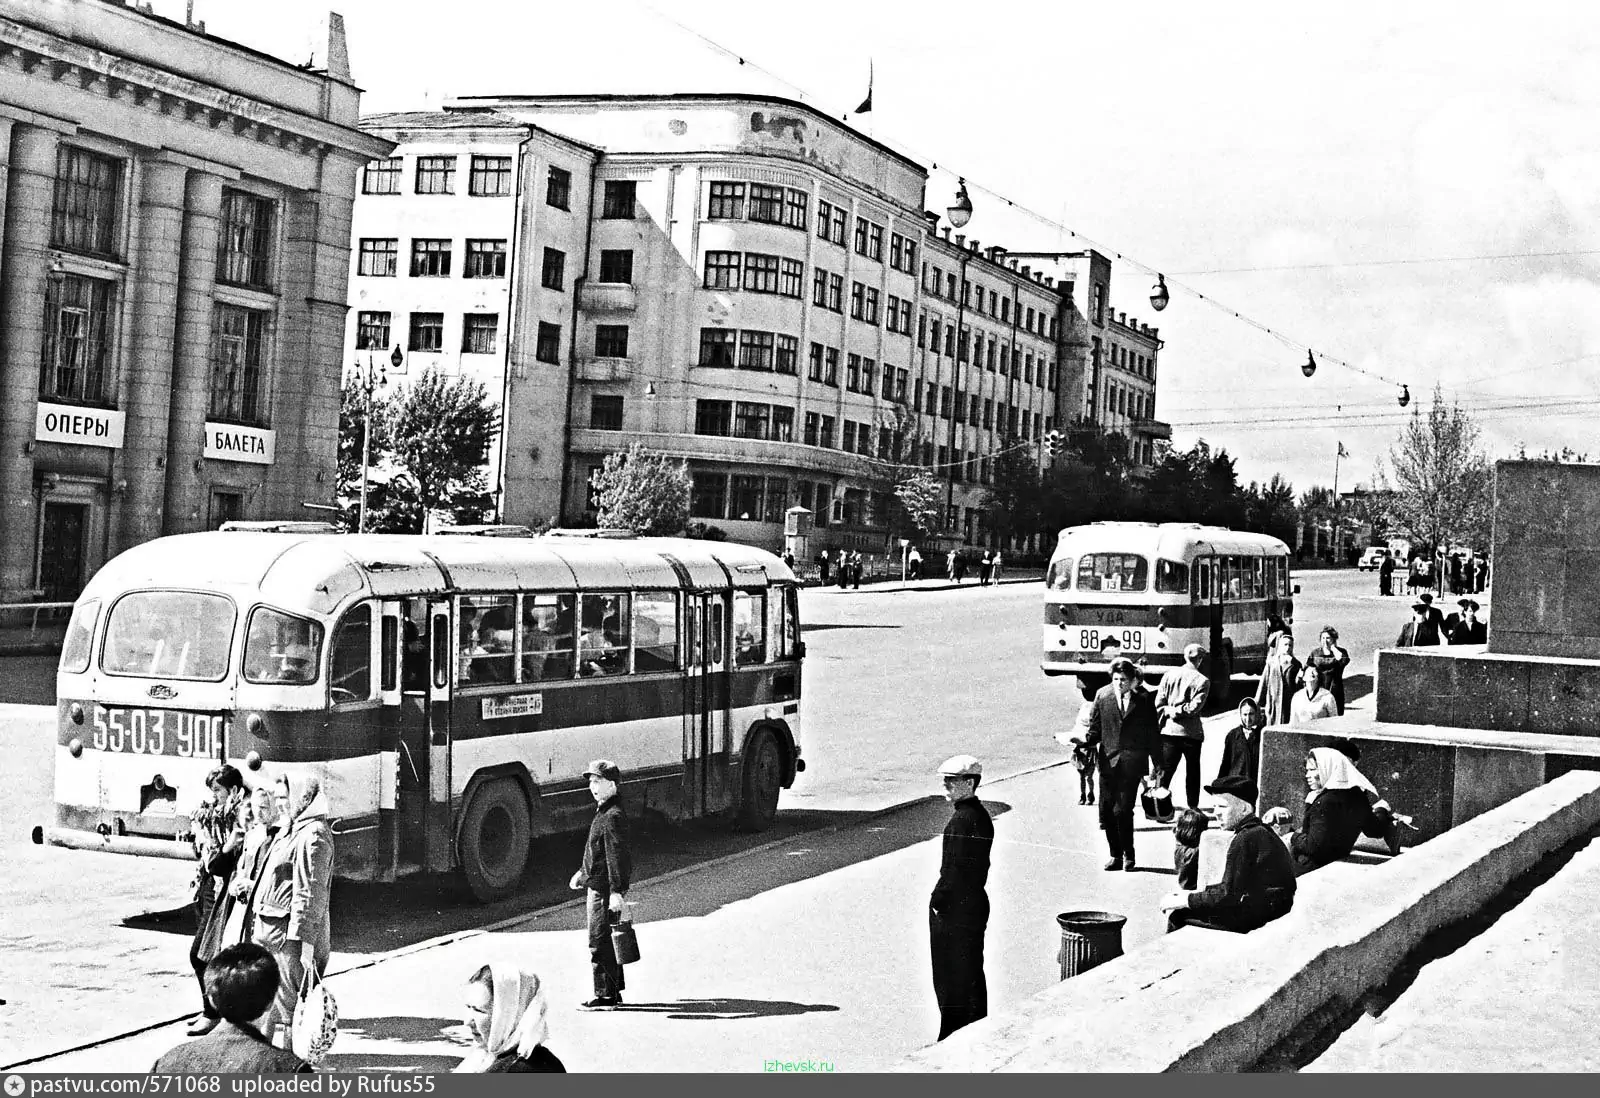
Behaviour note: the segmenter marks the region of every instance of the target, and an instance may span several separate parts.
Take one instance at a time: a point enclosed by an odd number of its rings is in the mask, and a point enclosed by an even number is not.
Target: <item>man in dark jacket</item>
[[[594,998],[580,1005],[585,1009],[606,1009],[620,1005],[624,982],[622,966],[618,963],[612,946],[610,923],[621,914],[631,875],[631,857],[628,844],[627,823],[619,798],[621,775],[617,764],[605,759],[593,761],[585,772],[598,809],[587,836],[582,866],[569,882],[572,889],[587,889],[587,925],[594,984]]]
[[[1256,816],[1254,806],[1258,796],[1257,784],[1243,777],[1224,777],[1206,788],[1218,798],[1218,818],[1223,829],[1233,832],[1221,881],[1202,890],[1174,892],[1161,900],[1161,909],[1169,914],[1168,933],[1186,925],[1244,933],[1289,913],[1296,888],[1293,860],[1282,839]]]
[[[311,1066],[291,1052],[271,1045],[259,1027],[272,1016],[280,978],[278,966],[270,952],[256,943],[246,942],[219,951],[204,969],[205,998],[223,1020],[206,1035],[174,1047],[156,1061],[151,1071],[158,1074],[221,1073],[271,1074],[311,1072]]]
[[[1242,699],[1237,710],[1239,724],[1226,734],[1222,758],[1216,780],[1231,776],[1243,777],[1254,783],[1259,783],[1259,767],[1261,744],[1261,731],[1265,723],[1263,711],[1253,698]]]
[[[1412,604],[1413,618],[1402,629],[1395,647],[1434,646],[1444,643],[1438,628],[1434,623],[1429,613],[1430,608],[1427,603],[1420,600]]]
[[[987,992],[983,966],[984,938],[990,909],[986,888],[994,831],[991,818],[975,792],[981,777],[981,762],[970,755],[959,755],[946,760],[941,766],[946,798],[953,806],[953,814],[944,831],[941,870],[929,904],[930,941],[934,990],[942,1018],[938,1040],[987,1015]]]
[[[1111,662],[1112,683],[1098,691],[1092,706],[1086,742],[1096,746],[1101,788],[1100,821],[1106,835],[1111,857],[1103,868],[1111,871],[1135,868],[1133,810],[1139,783],[1149,769],[1150,754],[1157,744],[1158,722],[1153,693],[1144,687],[1138,670],[1132,661],[1124,657]]]

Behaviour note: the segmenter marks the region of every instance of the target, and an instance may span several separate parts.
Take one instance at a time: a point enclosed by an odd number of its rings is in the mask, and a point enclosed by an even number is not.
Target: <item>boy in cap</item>
[[[933,984],[941,1015],[938,1040],[987,1015],[987,993],[983,965],[984,938],[990,909],[986,888],[994,831],[991,817],[975,793],[981,777],[981,762],[971,755],[958,755],[946,760],[939,768],[953,813],[944,831],[940,876],[930,898],[929,913]]]
[[[619,798],[621,776],[619,766],[607,759],[593,760],[586,770],[590,791],[599,806],[586,840],[582,865],[569,882],[572,889],[587,889],[587,926],[594,985],[594,998],[581,1004],[582,1009],[607,1009],[621,1005],[624,982],[622,966],[617,961],[611,941],[610,923],[621,914],[632,871],[626,820]]]
[[[1160,901],[1161,910],[1169,914],[1168,933],[1188,924],[1244,934],[1288,913],[1296,888],[1293,860],[1282,840],[1255,815],[1254,805],[1258,795],[1256,783],[1242,776],[1226,776],[1205,787],[1217,798],[1217,813],[1221,827],[1234,833],[1227,850],[1222,881],[1202,890],[1173,892]]]

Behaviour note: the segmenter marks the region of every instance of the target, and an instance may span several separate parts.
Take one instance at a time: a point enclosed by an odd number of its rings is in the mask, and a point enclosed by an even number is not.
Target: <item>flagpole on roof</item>
[[[859,115],[871,113],[873,109],[874,64],[873,59],[869,58],[869,85],[865,97],[852,114]]]

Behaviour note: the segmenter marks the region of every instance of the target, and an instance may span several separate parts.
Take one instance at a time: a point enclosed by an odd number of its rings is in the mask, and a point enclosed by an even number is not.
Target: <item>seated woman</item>
[[[1317,668],[1308,662],[1301,671],[1303,688],[1295,693],[1290,703],[1290,725],[1295,726],[1306,726],[1315,720],[1338,715],[1337,703],[1332,693],[1321,688],[1321,677]]]
[[[1280,806],[1269,811],[1264,820],[1286,839],[1298,875],[1348,856],[1361,835],[1384,840],[1392,856],[1400,852],[1400,827],[1410,825],[1409,818],[1395,815],[1368,779],[1355,766],[1348,752],[1359,756],[1359,751],[1347,741],[1336,741],[1333,746],[1312,749],[1306,758],[1307,806],[1303,827],[1290,834],[1291,820],[1288,811]]]

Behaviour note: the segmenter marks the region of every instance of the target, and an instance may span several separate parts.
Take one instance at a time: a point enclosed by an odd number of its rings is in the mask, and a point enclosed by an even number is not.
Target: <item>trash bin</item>
[[[1126,916],[1100,911],[1076,911],[1058,914],[1057,920],[1061,933],[1061,941],[1058,956],[1062,980],[1078,975],[1122,954],[1121,934],[1126,921]]]

